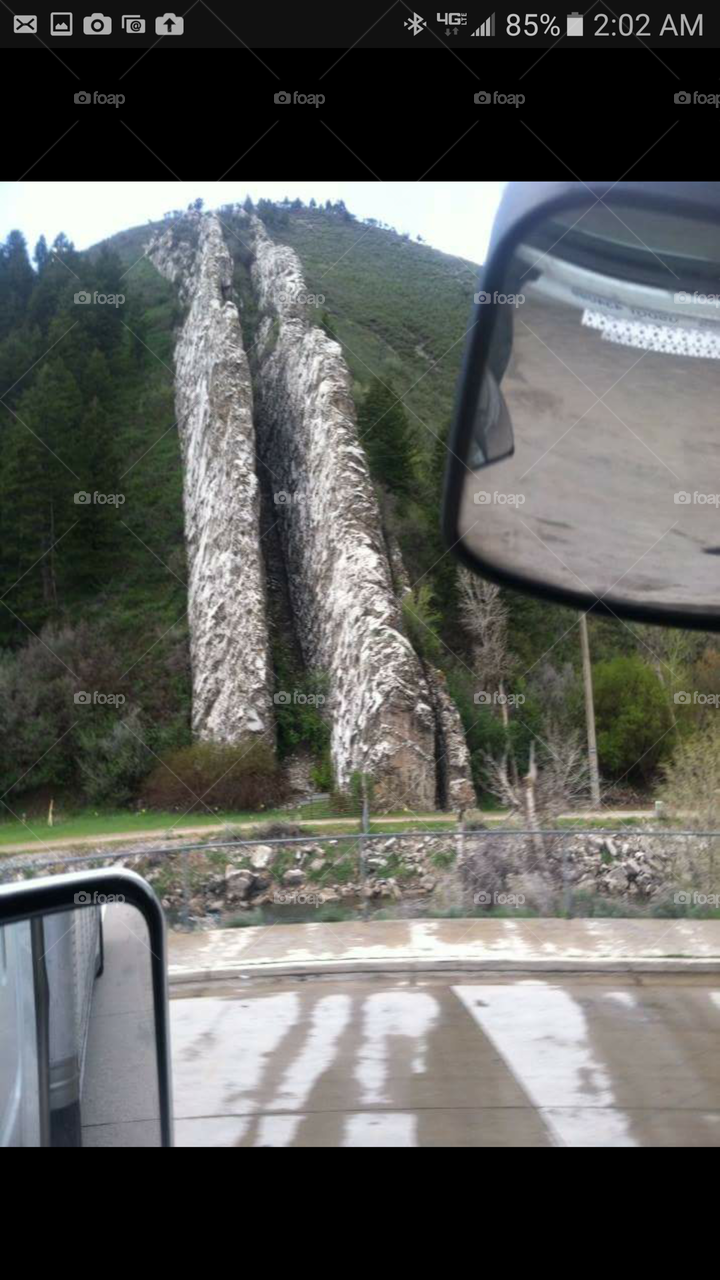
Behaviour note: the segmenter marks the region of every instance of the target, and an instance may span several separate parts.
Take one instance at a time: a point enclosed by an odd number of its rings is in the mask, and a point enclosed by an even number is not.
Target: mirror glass
[[[148,926],[136,907],[96,894],[77,894],[77,907],[40,918],[0,926],[0,1146],[161,1146],[158,1072]]]
[[[667,209],[630,207],[610,195],[546,217],[514,249],[497,302],[488,364],[476,407],[473,437],[466,455],[458,531],[469,551],[498,572],[539,579],[554,589],[589,593],[609,604],[688,609],[720,615],[720,226]]]

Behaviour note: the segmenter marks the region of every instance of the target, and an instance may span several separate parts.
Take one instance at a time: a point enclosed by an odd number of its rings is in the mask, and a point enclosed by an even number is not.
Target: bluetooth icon
[[[426,26],[426,22],[421,16],[414,12],[412,19],[405,20],[404,25],[407,28],[412,32],[413,36],[417,36]]]

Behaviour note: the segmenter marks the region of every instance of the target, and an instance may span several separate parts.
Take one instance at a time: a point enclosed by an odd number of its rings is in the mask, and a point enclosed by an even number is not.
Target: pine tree
[[[42,272],[48,263],[50,256],[45,236],[41,235],[37,242],[33,256],[39,273]]]
[[[0,252],[0,337],[4,336],[22,322],[30,295],[35,281],[35,275],[28,256],[25,238],[20,231],[12,230]]]
[[[78,517],[73,495],[81,488],[79,481],[81,454],[80,427],[82,400],[77,383],[60,359],[44,363],[30,389],[23,396],[3,431],[4,464],[0,486],[3,544],[2,574],[5,591],[21,578],[8,599],[9,606],[34,630],[58,611],[62,602],[63,593],[72,576],[73,562],[66,546],[54,547]]]
[[[390,492],[402,497],[413,495],[416,489],[416,474],[417,452],[412,430],[401,401],[392,388],[375,378],[361,403],[358,414],[358,425],[361,442],[367,453],[371,472]]]

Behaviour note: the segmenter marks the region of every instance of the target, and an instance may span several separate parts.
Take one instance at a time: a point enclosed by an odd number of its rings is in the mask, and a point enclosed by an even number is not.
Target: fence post
[[[573,895],[568,874],[567,839],[563,839],[562,865],[563,875],[563,888],[564,906],[568,917],[572,919],[573,909]]]
[[[183,859],[182,879],[183,893],[183,925],[186,930],[190,932],[189,913],[189,858],[185,852],[180,855]]]
[[[461,867],[464,855],[465,831],[465,811],[462,809],[458,811],[458,826],[456,838],[456,846],[457,850],[456,859],[456,867],[459,871]]]
[[[363,902],[363,915],[367,914],[369,903],[365,893],[366,883],[366,842],[365,837],[369,832],[369,804],[368,800],[366,776],[364,771],[361,775],[362,802],[361,819],[361,833],[359,837],[359,864],[361,891]]]

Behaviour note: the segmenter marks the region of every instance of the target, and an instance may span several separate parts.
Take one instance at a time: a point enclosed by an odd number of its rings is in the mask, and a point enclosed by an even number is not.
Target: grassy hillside
[[[326,211],[305,209],[290,214],[286,224],[277,229],[277,237],[294,248],[301,259],[309,292],[324,296],[323,310],[328,313],[358,387],[366,389],[374,376],[397,385],[417,431],[419,444],[430,454],[434,444],[432,433],[445,434],[452,410],[454,387],[460,365],[478,269],[476,265],[448,255],[387,230],[344,219]]]
[[[0,792],[10,789],[3,804],[64,792],[116,807],[137,798],[157,755],[183,748],[191,740],[180,446],[174,421],[173,346],[182,315],[175,290],[142,257],[156,223],[127,230],[81,255],[63,235],[51,249],[38,245],[34,272],[22,236],[14,232],[0,253],[0,383],[6,407],[0,414]],[[413,591],[404,613],[406,630],[425,659],[443,670],[466,725],[478,786],[484,783],[484,752],[501,750],[505,743],[499,715],[473,701],[481,675],[459,609],[456,565],[439,538],[439,513],[446,440],[478,267],[382,227],[359,222],[341,205],[321,209],[262,201],[256,209],[273,237],[297,250],[309,291],[318,296],[316,320],[340,341],[352,374],[358,415],[387,533],[400,543]],[[705,637],[667,641],[668,661],[656,659],[657,632],[591,619],[591,647],[598,672],[600,760],[610,776],[646,785],[658,761],[655,738],[669,750],[667,672],[713,693],[720,680],[715,642]],[[579,642],[572,612],[508,593],[508,656],[505,687],[526,697],[511,723],[511,738],[520,768],[553,719],[566,734],[583,729]],[[123,694],[128,734],[118,739],[117,716],[95,705],[78,714],[72,698],[77,685]],[[127,300],[121,309],[79,308],[72,301],[79,281],[83,288],[121,291]],[[77,509],[72,494],[78,488],[123,494],[123,506]],[[233,251],[235,207],[219,210]],[[249,279],[238,251],[236,284],[246,299]]]

